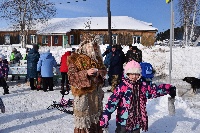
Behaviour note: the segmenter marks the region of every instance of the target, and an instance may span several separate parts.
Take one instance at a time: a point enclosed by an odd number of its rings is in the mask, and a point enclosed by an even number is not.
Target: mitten
[[[175,98],[176,94],[176,88],[177,87],[173,86],[169,88],[171,89],[170,90],[169,95],[173,98]]]

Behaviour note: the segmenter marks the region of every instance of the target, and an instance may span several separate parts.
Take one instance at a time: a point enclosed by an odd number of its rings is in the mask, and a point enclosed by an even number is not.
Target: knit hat
[[[137,74],[141,74],[141,67],[139,63],[133,60],[131,61],[126,64],[125,63],[124,70],[124,74],[132,73]]]
[[[112,48],[117,48],[117,46],[116,45],[112,45]]]
[[[137,46],[132,46],[132,50],[137,50],[138,49]]]
[[[39,46],[35,44],[33,45],[33,49],[38,50],[39,48]]]
[[[111,50],[112,48],[111,44],[110,46],[109,44],[106,49]]]

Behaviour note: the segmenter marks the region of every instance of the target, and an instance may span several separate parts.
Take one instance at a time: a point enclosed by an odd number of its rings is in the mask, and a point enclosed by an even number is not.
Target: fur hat
[[[124,70],[124,74],[133,73],[137,74],[141,74],[141,67],[139,63],[133,60],[131,61],[126,64],[125,63]]]
[[[76,53],[80,54],[84,54],[88,56],[93,59],[93,60],[98,61],[96,57],[98,57],[96,56],[100,57],[101,60],[103,60],[99,44],[100,44],[100,36],[98,35],[96,35],[88,33],[87,34],[83,34],[83,41],[79,44],[79,48],[76,51]],[[97,50],[94,49],[94,46],[97,47]]]

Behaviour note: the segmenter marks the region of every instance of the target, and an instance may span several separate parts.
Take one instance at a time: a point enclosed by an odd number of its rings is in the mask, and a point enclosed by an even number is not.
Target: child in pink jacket
[[[176,94],[176,88],[169,84],[162,84],[158,86],[154,84],[150,85],[149,85],[145,82],[140,81],[141,73],[141,69],[140,64],[132,60],[125,65],[124,70],[124,77],[122,78],[122,82],[116,87],[113,93],[109,98],[101,117],[100,118],[100,125],[103,129],[108,127],[108,122],[111,118],[111,114],[117,109],[116,121],[116,125],[117,127],[115,131],[117,133],[140,133],[140,128],[144,131],[148,131],[148,118],[146,109],[146,105],[147,99],[158,98],[156,97],[163,96],[169,94],[170,96],[174,98]]]

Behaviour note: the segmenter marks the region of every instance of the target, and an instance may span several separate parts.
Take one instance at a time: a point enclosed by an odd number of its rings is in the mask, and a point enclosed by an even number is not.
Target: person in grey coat
[[[54,57],[54,55],[53,57],[51,52],[50,54],[50,50],[48,50],[42,54],[41,55],[37,65],[37,71],[41,73],[42,80],[43,86],[43,91],[46,92],[49,87],[49,91],[53,91],[53,78],[54,74],[53,71],[53,67],[57,67],[57,63]]]

